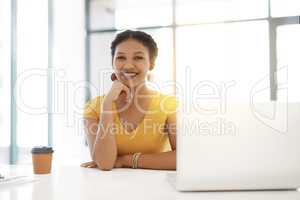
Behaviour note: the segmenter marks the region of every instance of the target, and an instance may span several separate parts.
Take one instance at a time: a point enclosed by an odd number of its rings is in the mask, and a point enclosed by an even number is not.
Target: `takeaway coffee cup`
[[[52,147],[42,146],[36,146],[38,147],[33,147],[31,151],[32,154],[33,170],[35,174],[47,174],[51,173],[52,157],[53,151]]]

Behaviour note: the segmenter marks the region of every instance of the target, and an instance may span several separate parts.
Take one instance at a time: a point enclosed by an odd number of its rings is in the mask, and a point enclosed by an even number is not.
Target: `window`
[[[92,0],[90,4],[91,22],[91,29],[104,29],[115,28],[120,29],[131,28],[155,26],[161,26],[170,25],[172,22],[172,0],[156,0],[152,1],[144,0],[118,0],[114,1],[108,0]]]
[[[115,32],[108,32],[110,33],[94,34],[91,37],[90,55],[91,61],[91,66],[90,75],[91,79],[90,83],[91,95],[93,97],[104,94],[108,91],[111,86],[110,76],[112,72],[111,61],[110,45],[110,41],[112,41],[115,35]]]
[[[167,70],[165,71],[154,71],[155,81],[161,85],[168,80],[177,81],[180,85],[184,84],[184,74],[187,66],[191,69],[193,75],[197,74],[198,80],[211,80],[215,81],[236,80],[237,86],[231,88],[236,95],[232,94],[232,100],[249,99],[255,90],[260,91],[255,93],[256,100],[277,99],[277,92],[276,71],[279,67],[277,61],[278,52],[280,47],[276,48],[277,34],[277,28],[283,25],[299,23],[299,18],[292,16],[300,14],[290,10],[299,11],[297,0],[291,0],[287,1],[279,0],[215,0],[209,1],[187,0],[179,0],[173,1],[161,0],[153,1],[150,6],[146,2],[134,1],[109,1],[93,0],[90,4],[91,14],[88,18],[92,24],[87,31],[91,38],[100,38],[108,34],[128,28],[138,28],[151,32],[155,37],[155,32],[161,32],[162,27],[171,31],[167,34],[161,34],[156,38],[162,46],[168,46],[169,49],[163,47],[160,53],[166,52],[161,58],[165,61],[157,61],[166,63],[167,67],[157,67],[156,70]],[[103,62],[109,54],[102,49],[108,46],[108,41],[104,41],[96,43],[91,41],[92,48],[99,48],[96,57],[92,52],[91,63],[98,59]],[[94,13],[99,14],[105,10],[106,14],[110,13],[110,25],[100,24],[93,26],[94,22],[105,22]],[[148,21],[148,10],[155,11],[156,14],[151,22]],[[93,75],[93,82],[99,79]],[[261,92],[260,87],[267,88]],[[285,15],[277,12],[284,11]],[[165,10],[162,15],[161,9]]]
[[[30,149],[34,145],[47,145],[50,138],[54,135],[53,145],[56,153],[54,160],[62,164],[69,164],[81,158],[81,154],[88,155],[85,151],[82,123],[81,119],[84,100],[85,85],[84,78],[84,10],[82,2],[70,2],[66,1],[53,3],[53,1],[43,0],[37,2],[32,0],[20,1],[15,2],[17,9],[8,1],[0,0],[0,82],[1,107],[0,112],[0,163],[31,163]],[[15,13],[18,23],[13,25],[17,27],[17,45],[12,47],[12,52],[16,52],[16,63],[14,75],[17,79],[16,83],[16,110],[10,110],[11,99],[15,98],[10,92],[11,88],[10,77],[10,61],[11,57],[10,40],[11,29],[10,19],[15,16],[10,13],[11,8]],[[53,24],[49,23],[54,14],[49,12],[50,1],[55,5],[55,33],[53,33]],[[10,132],[10,126],[15,127],[17,131],[16,135]],[[16,143],[10,144],[11,135],[17,139]],[[10,113],[18,117],[10,122]],[[8,145],[13,156],[9,159]],[[52,123],[49,123],[49,110],[51,113]],[[49,103],[52,109],[47,109]],[[74,150],[73,146],[80,147]],[[49,73],[53,75],[51,80]],[[3,146],[7,157],[3,152]],[[53,95],[48,94],[52,91]]]
[[[152,1],[144,0],[118,0],[116,5],[115,16],[115,24],[117,29],[135,28],[140,27],[163,26],[170,25],[172,22],[172,0],[156,0]]]
[[[47,123],[48,119],[47,114],[47,79],[48,57],[48,0],[42,0],[38,1],[30,0],[20,1],[18,3],[17,21],[18,19],[17,36],[18,45],[17,52],[17,134],[17,143],[19,147],[31,147],[35,145],[47,145]]]
[[[266,18],[268,15],[268,0],[200,0],[177,0],[176,11],[176,20],[177,24],[194,24],[201,23],[218,22],[234,20],[242,20],[249,19]]]
[[[300,14],[300,1],[298,0],[271,0],[271,13],[272,17],[280,17],[295,16],[299,16]]]
[[[10,73],[10,31],[10,2],[5,0],[0,0],[0,56],[0,94],[1,98],[0,117],[0,152],[1,156],[0,158],[0,162],[8,162],[8,148],[10,144],[10,116],[11,118],[10,111]]]
[[[85,52],[84,41],[85,37],[84,26],[84,12],[83,1],[63,0],[65,1],[53,0],[53,8],[52,15],[53,19],[52,30],[53,34],[52,45],[52,71],[53,75],[52,80],[52,113],[52,127],[54,154],[53,160],[56,165],[67,165],[72,164],[77,165],[81,162],[88,161],[89,157],[88,149],[85,145],[82,117],[85,95],[85,67],[84,58]]]
[[[288,89],[288,100],[294,102],[300,102],[300,97],[299,88],[300,82],[299,78],[300,70],[299,68],[300,64],[299,51],[300,53],[300,37],[299,39],[300,31],[300,25],[285,25],[287,26],[282,26],[278,28],[278,37],[277,41],[278,53],[278,69],[279,67],[278,78],[279,91],[278,99],[283,100],[287,87]]]
[[[158,57],[157,57],[154,69],[151,72],[150,70],[152,86],[155,89],[157,89],[162,92],[168,94],[173,94],[174,92],[174,85],[169,83],[174,82],[174,68],[171,66],[174,66],[173,57],[173,53],[172,49],[173,49],[172,33],[172,29],[170,28],[161,28],[157,29],[152,29],[142,30],[148,33],[153,37],[156,42],[158,46]]]
[[[225,24],[220,24],[197,26],[180,27],[177,31],[177,81],[183,87],[187,85],[192,87],[181,88],[188,94],[178,96],[187,96],[191,97],[193,90],[197,84],[203,82],[203,89],[199,88],[199,93],[203,94],[208,93],[207,87],[218,88],[222,88],[227,90],[226,97],[228,101],[244,101],[249,99],[251,89],[263,77],[269,75],[269,67],[268,34],[268,25],[267,21],[259,21],[255,22],[244,22]],[[269,100],[269,90],[260,95],[260,99]],[[204,84],[205,80],[208,84]]]

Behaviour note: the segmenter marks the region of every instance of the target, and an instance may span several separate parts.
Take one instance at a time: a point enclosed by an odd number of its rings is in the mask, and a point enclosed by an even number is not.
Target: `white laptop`
[[[300,103],[292,103],[267,102],[263,103],[234,103],[226,105],[226,108],[216,104],[204,104],[199,108],[193,108],[192,111],[188,111],[181,107],[177,116],[177,169],[176,173],[168,175],[168,180],[180,191],[204,191],[227,190],[260,190],[295,189],[300,188]]]

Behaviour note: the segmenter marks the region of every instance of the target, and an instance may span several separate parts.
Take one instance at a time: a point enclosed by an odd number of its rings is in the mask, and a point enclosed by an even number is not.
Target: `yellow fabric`
[[[150,96],[152,99],[149,107],[145,115],[143,120],[137,127],[137,128],[130,132],[127,132],[121,123],[117,111],[116,106],[117,105],[113,104],[114,117],[115,133],[118,152],[118,155],[131,154],[136,152],[147,153],[155,153],[167,151],[171,150],[168,135],[164,130],[164,126],[168,116],[172,115],[176,115],[176,111],[178,103],[175,96],[162,94],[157,92],[155,95]],[[101,112],[101,104],[103,100],[104,96],[99,96],[93,99],[87,103],[84,112],[84,118],[88,118],[95,119],[99,121],[99,117]]]

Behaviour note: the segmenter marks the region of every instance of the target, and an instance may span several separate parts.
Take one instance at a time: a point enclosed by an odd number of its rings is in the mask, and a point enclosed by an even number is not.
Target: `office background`
[[[37,145],[52,145],[55,151],[54,162],[61,164],[76,164],[89,158],[83,135],[82,110],[85,102],[89,99],[104,93],[110,88],[109,74],[111,67],[110,44],[116,33],[125,29],[139,29],[150,33],[158,43],[159,53],[155,68],[148,77],[155,87],[165,93],[178,95],[172,81],[185,86],[187,79],[193,84],[200,80],[205,80],[215,84],[222,82],[229,83],[234,80],[236,85],[232,90],[236,95],[227,97],[232,101],[249,100],[249,92],[257,85],[264,84],[268,88],[255,94],[258,100],[285,100],[288,94],[288,101],[300,101],[300,95],[296,88],[300,83],[298,76],[300,60],[298,53],[300,49],[300,28],[299,24],[300,4],[299,0],[170,0],[62,0],[0,0],[0,136],[0,163],[31,163],[30,148]]]

